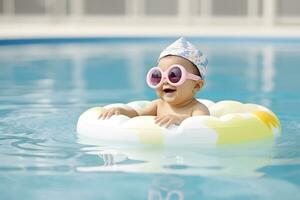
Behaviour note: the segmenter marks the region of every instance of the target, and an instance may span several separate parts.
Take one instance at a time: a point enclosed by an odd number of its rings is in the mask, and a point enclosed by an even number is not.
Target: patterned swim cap
[[[185,39],[186,38],[181,37],[169,46],[162,51],[158,59],[158,61],[162,58],[169,55],[173,55],[182,57],[188,60],[194,64],[198,69],[203,79],[205,78],[207,65],[208,65],[208,61],[206,57],[202,52],[197,49],[189,42]]]

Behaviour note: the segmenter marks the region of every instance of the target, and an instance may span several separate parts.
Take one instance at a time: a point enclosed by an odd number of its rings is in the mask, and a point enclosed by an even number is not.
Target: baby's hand
[[[113,115],[118,115],[123,113],[123,108],[117,107],[112,107],[114,108],[109,108],[104,110],[100,115],[98,118],[98,119],[102,119],[103,120],[108,119]]]
[[[160,126],[165,126],[167,128],[172,124],[176,124],[176,125],[180,124],[183,119],[180,119],[182,118],[174,115],[166,115],[164,116],[159,116],[155,117],[155,123],[159,125]]]

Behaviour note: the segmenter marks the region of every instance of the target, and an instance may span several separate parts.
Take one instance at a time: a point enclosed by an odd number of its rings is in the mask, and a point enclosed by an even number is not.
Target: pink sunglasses
[[[147,74],[147,83],[149,87],[153,88],[157,88],[162,84],[164,79],[166,79],[169,84],[173,86],[178,86],[182,84],[188,79],[198,81],[196,80],[201,80],[201,77],[188,72],[186,70],[183,66],[176,64],[170,67],[164,72],[158,67],[154,67],[149,70]]]

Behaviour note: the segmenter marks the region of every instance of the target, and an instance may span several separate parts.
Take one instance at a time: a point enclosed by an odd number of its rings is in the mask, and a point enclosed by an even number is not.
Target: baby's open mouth
[[[173,89],[167,88],[162,90],[166,93],[172,93],[176,91],[176,89]]]

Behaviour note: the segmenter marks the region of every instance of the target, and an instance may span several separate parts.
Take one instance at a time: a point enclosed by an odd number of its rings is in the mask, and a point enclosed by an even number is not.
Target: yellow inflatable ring
[[[209,100],[197,99],[207,106],[211,114],[210,116],[193,116],[186,119],[178,126],[173,125],[168,128],[160,127],[154,123],[154,116],[140,116],[132,118],[122,115],[114,115],[108,120],[99,120],[98,118],[104,108],[118,106],[129,106],[134,109],[143,107],[147,105],[150,101],[137,101],[126,104],[113,104],[103,107],[95,107],[87,110],[80,116],[77,125],[77,131],[80,137],[84,137],[106,141],[129,142],[139,144],[146,144],[162,146],[175,146],[179,145],[198,146],[204,144],[233,144],[268,139],[272,139],[281,134],[281,127],[280,122],[275,114],[268,109],[260,105],[254,104],[244,104],[237,101],[232,101],[228,100],[215,103]]]

